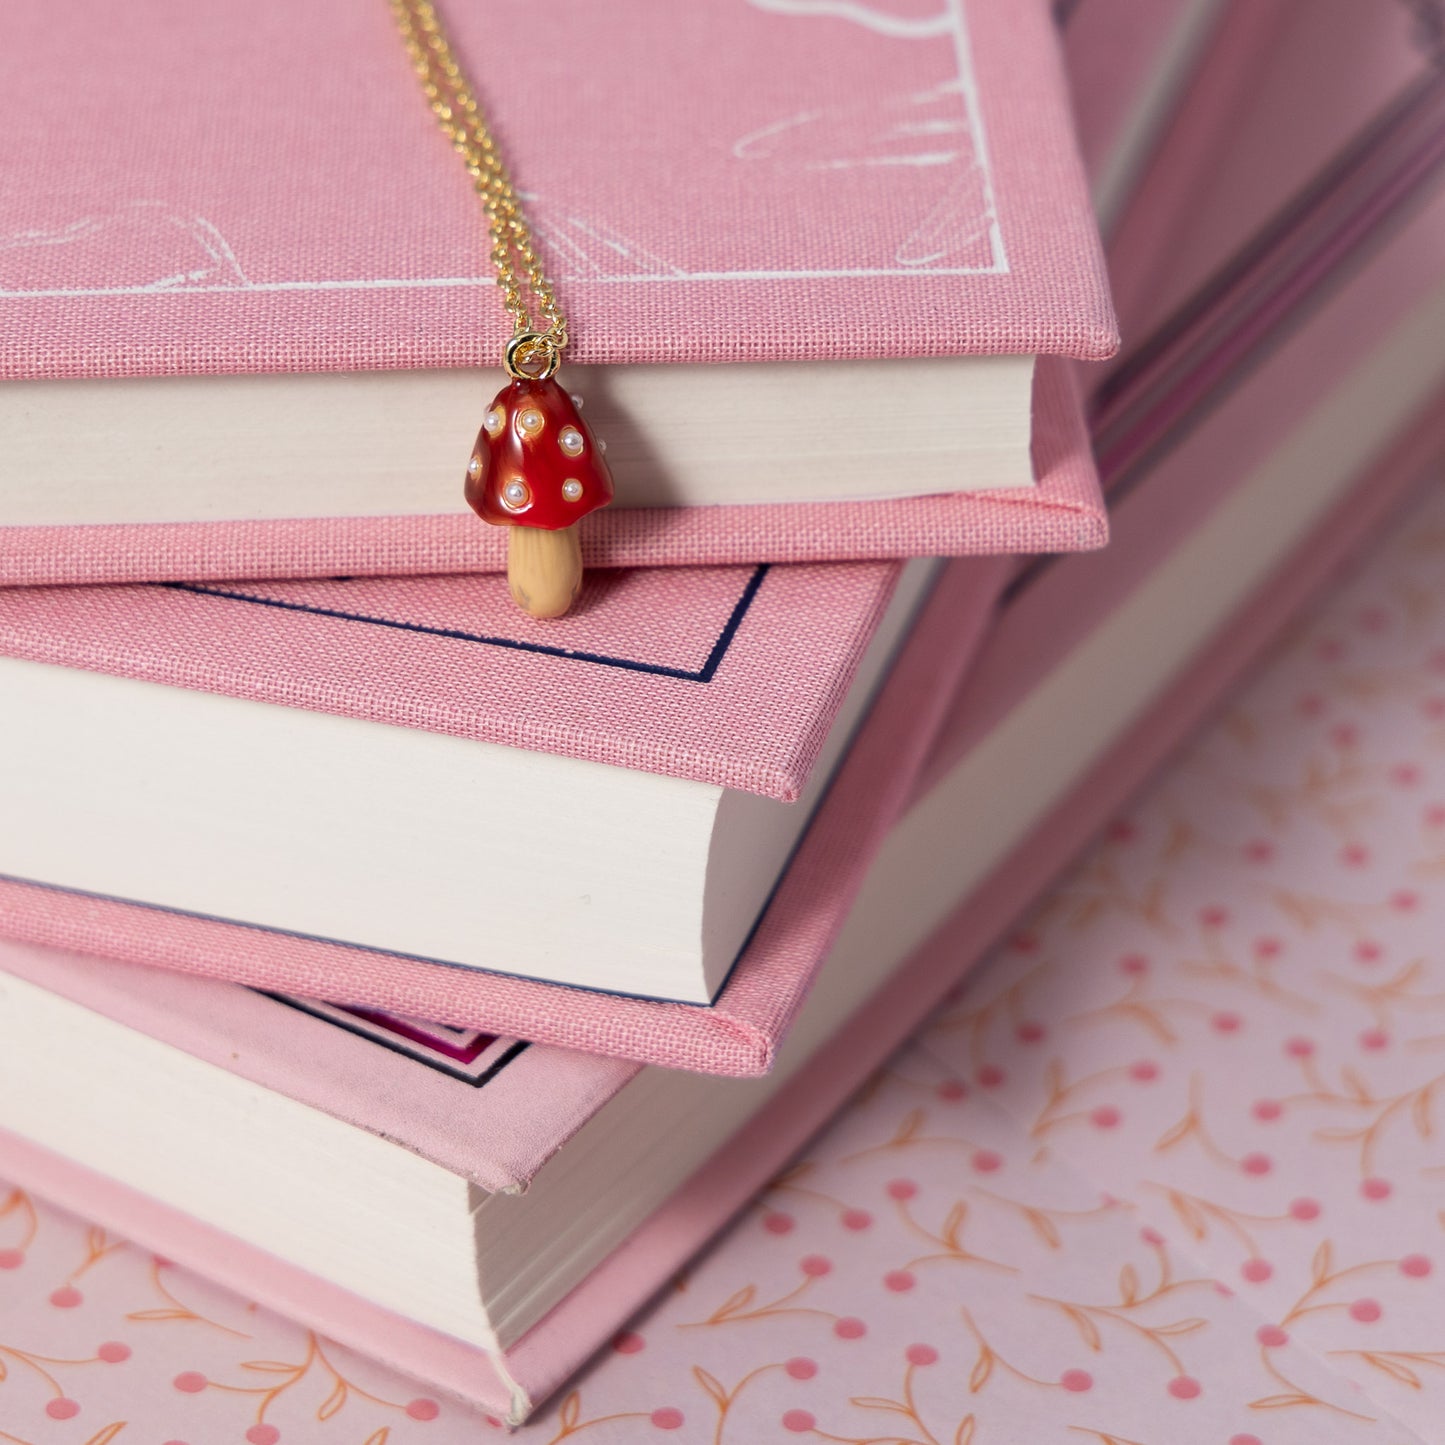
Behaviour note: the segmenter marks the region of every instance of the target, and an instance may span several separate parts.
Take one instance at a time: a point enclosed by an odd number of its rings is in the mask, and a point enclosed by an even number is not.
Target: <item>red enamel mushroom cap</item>
[[[555,379],[515,379],[497,395],[488,411],[468,466],[465,493],[467,502],[485,521],[498,525],[522,525],[556,531],[567,527],[613,499],[613,482],[601,450],[568,393]]]

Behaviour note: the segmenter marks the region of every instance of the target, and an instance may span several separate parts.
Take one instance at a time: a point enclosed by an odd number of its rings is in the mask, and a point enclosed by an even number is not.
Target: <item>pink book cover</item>
[[[1342,233],[1350,243],[1325,252],[1332,264],[1283,267],[1285,305],[1270,310],[1268,327],[1224,309],[1219,342],[1199,351],[1197,365],[1180,367],[1168,352],[1160,362],[1161,386],[1146,367],[1137,374],[1142,403],[1122,410],[1117,437],[1121,462],[1112,466],[1111,481],[1124,490],[1161,468],[1163,479],[1149,489],[1155,520],[1140,561],[1183,532],[1273,445],[1303,409],[1411,306],[1435,279],[1438,239],[1445,220],[1438,201],[1403,225],[1408,199],[1428,190],[1428,167],[1409,190],[1386,192],[1387,205],[1376,205],[1368,188],[1365,207]],[[152,962],[161,936],[177,965],[471,1025],[693,1067],[746,1072],[765,1067],[802,989],[751,991],[770,971],[743,967],[711,1011],[609,998],[558,1016],[565,996],[550,987],[513,980],[440,978],[412,961],[251,932],[242,939],[223,925],[137,911],[103,899],[84,901],[15,884],[12,933]],[[1340,292],[1340,273],[1353,274],[1364,237],[1386,235],[1373,265]],[[1103,576],[1126,577],[1107,557],[1090,564]],[[753,945],[771,948],[773,917]],[[1240,371],[1257,372],[1252,385],[1236,391]],[[805,953],[804,974],[816,966],[816,954]],[[1114,432],[1103,432],[1108,460]]]
[[[500,580],[469,577],[368,578],[15,589],[0,595],[1,654],[672,775],[782,798],[797,797],[893,585],[898,563],[593,571],[575,611],[565,619],[540,622],[518,614]],[[1057,400],[1037,418],[1036,444],[1049,469],[1075,488],[1098,486],[1071,373],[1059,370]]]
[[[765,1070],[815,966],[828,930],[817,932],[802,950],[776,944],[795,927],[775,908],[742,966],[713,1009],[576,996],[550,986],[483,976],[465,977],[410,960],[152,911],[11,882],[5,927],[18,935],[145,962],[161,962],[287,990],[404,1012],[658,1062],[723,1071]],[[1376,261],[1340,292],[1335,269],[1312,267],[1263,330],[1246,313],[1244,333],[1224,353],[1255,371],[1252,384],[1236,391],[1236,369],[1218,364],[1219,345],[1201,352],[1199,366],[1179,368],[1169,353],[1159,363],[1167,385],[1155,388],[1151,371],[1140,369],[1138,386],[1146,404],[1124,409],[1118,434],[1121,460],[1110,477],[1123,496],[1147,478],[1139,503],[1155,514],[1147,536],[1135,541],[1132,565],[1142,565],[1182,535],[1274,444],[1295,418],[1422,295],[1434,278],[1444,213],[1438,200],[1402,226],[1396,208],[1365,213],[1375,230],[1394,225]],[[85,593],[55,588],[31,629],[35,642],[55,646],[54,604],[90,615]],[[1117,553],[1079,564],[1119,587],[1130,574]],[[1068,634],[1049,613],[1034,647],[1066,648]],[[788,988],[775,986],[783,959],[794,972]],[[1358,249],[1343,248],[1336,263],[1348,271]],[[1113,431],[1104,430],[1104,456],[1110,459]],[[129,646],[117,629],[107,648]]]
[[[741,958],[712,1005],[703,1007],[594,993],[443,965],[71,892],[18,879],[0,879],[0,932],[16,938],[309,996],[644,1061],[717,1073],[766,1073],[876,847],[906,796],[944,708],[984,628],[1006,564],[952,563],[935,588]]]
[[[1056,0],[1055,15],[1060,27],[1081,155],[1106,238],[1109,225],[1189,85],[1194,67],[1210,42],[1227,0]]]
[[[547,1399],[788,1160],[867,1073],[878,1065],[1029,900],[1239,679],[1303,602],[1334,576],[1340,565],[1438,465],[1445,432],[1437,415],[1418,428],[1299,547],[1288,564],[1180,672],[1177,680],[958,911],[785,1087],[770,1105],[501,1361],[375,1306],[14,1135],[0,1133],[0,1169],[10,1178],[413,1377],[516,1424]],[[218,1017],[238,1024],[243,1067],[255,1067],[245,1012],[257,1018],[280,1003],[228,1003],[241,993],[208,982],[174,979],[152,994],[149,972],[111,967],[103,972],[116,986],[90,994],[91,1005],[202,1052],[192,1021],[205,994],[222,1001]],[[86,997],[88,974],[100,983],[103,971],[87,961],[9,945],[4,964],[63,992]],[[482,1098],[512,1071],[517,1119],[537,1117],[527,1092],[521,1060],[513,1060],[479,1092]],[[263,1082],[292,1091],[296,1070],[280,1057],[263,1072]],[[605,1062],[534,1047],[530,1056],[601,1070]],[[334,1051],[314,1029],[328,1065],[352,1048],[360,1060],[369,1051],[353,1043]],[[506,1125],[507,1110],[489,1112],[490,1100],[471,1115]],[[430,1025],[414,1033],[447,1037]],[[603,1093],[617,1085],[598,1077]],[[1012,665],[1029,670],[1015,651]]]
[[[1329,234],[1329,213],[1360,204],[1367,187],[1379,191],[1414,165],[1426,164],[1439,128],[1438,39],[1412,5],[1349,0],[1307,6],[1287,0],[1228,5],[1184,99],[1141,180],[1141,190],[1109,240],[1109,266],[1126,349],[1119,366],[1152,341],[1160,320],[1211,281],[1239,277],[1225,263],[1254,264],[1280,228],[1313,226],[1317,238]]]
[[[1438,255],[1445,230],[1445,103],[1427,29],[1398,8],[1380,9],[1332,0],[1329,26],[1315,26],[1306,8],[1263,2],[1227,7],[1176,124],[1132,200],[1109,252],[1132,328],[1126,353],[1092,389],[1091,426],[1103,486],[1112,498],[1162,464],[1198,473],[1226,448],[1238,469],[1248,469],[1317,396],[1428,296],[1439,281]],[[1180,490],[1196,490],[1197,474],[1180,477]]]
[[[1117,344],[1098,238],[1074,139],[1057,40],[1046,0],[941,0],[935,5],[816,5],[728,0],[678,7],[565,0],[507,25],[485,8],[454,4],[444,16],[480,86],[572,320],[572,360],[609,365],[1020,354],[1104,358]],[[230,3],[191,12],[155,3],[67,16],[30,0],[6,9],[0,85],[12,163],[0,210],[0,376],[10,380],[489,367],[505,323],[486,263],[478,201],[424,104],[385,5]],[[588,539],[594,564],[637,565],[1070,549],[1100,545],[1104,526],[1096,492],[1059,485],[1043,471],[1039,487],[893,503],[609,512]],[[202,524],[9,529],[0,545],[0,581],[23,583],[496,569],[502,540],[474,524],[459,501],[456,515],[277,523],[237,514]],[[44,58],[66,56],[64,84]]]
[[[1097,584],[1086,600],[1071,603],[1077,622],[1102,616],[1126,594],[1136,568],[1182,539],[1241,480],[1380,343],[1441,292],[1441,249],[1445,241],[1445,126],[1437,125],[1408,168],[1397,165],[1409,142],[1422,139],[1416,112],[1406,107],[1344,195],[1345,203],[1267,219],[1261,233],[1167,320],[1149,346],[1121,365],[1094,398],[1095,448],[1103,482],[1115,513],[1109,549],[1062,567],[1042,558],[1026,564],[1027,594],[1004,613],[1016,649],[1031,656],[1061,660],[1071,643],[1054,625],[1057,591],[1074,585],[1067,574],[1092,574]],[[1007,649],[990,647],[971,672],[920,786],[921,790],[987,732],[1027,682],[1012,666]],[[1445,365],[1438,346],[1425,346],[1415,364],[1426,380]],[[1152,210],[1157,199],[1151,178],[1135,203]]]
[[[1371,28],[1369,94],[1310,153],[1330,156],[1305,199],[1245,185],[1253,173],[1238,163],[1207,225],[1213,269],[1140,346],[1130,349],[1094,395],[1091,422],[1102,482],[1115,514],[1108,550],[1061,567],[1051,558],[1028,562],[1014,587],[1025,593],[1005,609],[995,633],[1009,645],[988,647],[971,670],[918,787],[922,793],[995,725],[1028,684],[1010,652],[1056,661],[1068,654],[1072,635],[1054,626],[1059,594],[1068,592],[1071,618],[1079,625],[1103,616],[1126,595],[1138,568],[1178,542],[1379,344],[1439,292],[1445,222],[1445,92],[1423,67],[1423,32],[1394,23]],[[1217,39],[1231,74],[1222,77],[1213,49],[1198,81],[1206,97],[1249,58],[1273,55],[1285,10],[1263,3],[1256,7],[1230,7]],[[1178,215],[1182,198],[1177,174],[1165,164],[1151,170],[1132,201],[1126,224],[1158,225]],[[1340,36],[1331,31],[1287,57],[1296,65],[1340,64]],[[1337,0],[1337,7],[1357,40],[1367,19],[1352,0]],[[1263,162],[1269,174],[1281,174],[1292,158],[1273,145]],[[1440,369],[1439,349],[1426,347],[1418,365]],[[1078,596],[1077,577],[1095,579],[1087,596]],[[1308,108],[1314,94],[1283,91]],[[1246,225],[1255,228],[1227,255]]]
[[[790,801],[798,797],[899,576],[899,563],[644,570],[592,573],[573,613],[563,620],[537,621],[519,613],[498,580],[466,576],[163,584],[15,589],[0,595],[0,655],[268,704],[692,780]]]

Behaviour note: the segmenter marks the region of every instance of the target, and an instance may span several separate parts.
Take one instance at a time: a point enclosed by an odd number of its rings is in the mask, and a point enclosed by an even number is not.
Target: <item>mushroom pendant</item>
[[[496,396],[486,414],[467,468],[465,494],[468,504],[488,523],[509,527],[508,578],[510,592],[519,607],[538,619],[565,615],[576,600],[582,581],[582,562],[576,524],[590,512],[612,501],[613,482],[600,445],[581,418],[579,403],[550,374],[537,377],[513,373],[514,379]]]

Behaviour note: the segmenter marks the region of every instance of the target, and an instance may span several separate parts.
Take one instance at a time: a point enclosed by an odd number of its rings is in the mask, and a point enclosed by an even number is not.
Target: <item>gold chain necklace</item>
[[[441,128],[462,157],[487,214],[493,264],[514,331],[503,349],[502,364],[511,379],[488,408],[468,465],[464,492],[469,503],[486,522],[509,526],[508,579],[513,599],[534,617],[557,617],[569,610],[580,588],[583,567],[575,524],[589,512],[612,501],[613,485],[600,444],[580,417],[580,399],[570,396],[554,378],[568,340],[566,320],[544,271],[518,197],[482,111],[429,0],[389,0],[428,103]]]

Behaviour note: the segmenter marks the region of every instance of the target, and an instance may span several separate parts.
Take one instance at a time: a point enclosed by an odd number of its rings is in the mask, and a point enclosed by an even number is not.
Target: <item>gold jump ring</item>
[[[503,365],[508,374],[517,380],[546,380],[554,375],[560,364],[560,350],[554,338],[544,333],[523,332],[513,336],[504,347]],[[535,359],[539,354],[542,358],[541,366],[534,366]]]

